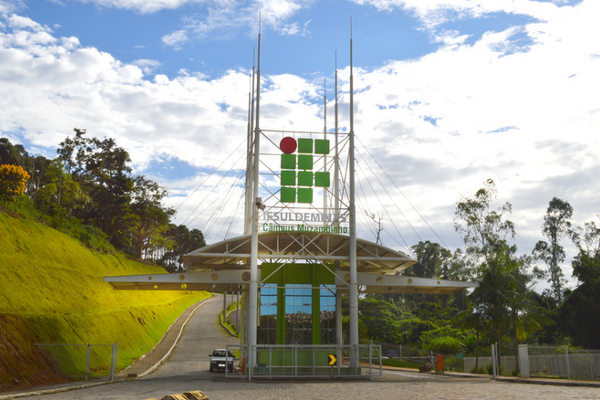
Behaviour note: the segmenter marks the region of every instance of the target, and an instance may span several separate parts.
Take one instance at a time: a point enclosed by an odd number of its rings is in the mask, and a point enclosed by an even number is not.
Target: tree
[[[39,209],[51,215],[73,216],[81,209],[89,203],[89,197],[82,191],[78,182],[74,181],[71,175],[65,172],[60,164],[57,160],[53,160],[47,167],[41,184],[33,197],[35,203]]]
[[[560,318],[565,329],[579,344],[589,348],[600,348],[600,336],[597,329],[600,325],[600,310],[596,305],[600,303],[600,228],[593,222],[587,222],[582,229],[581,227],[573,231],[573,240],[578,249],[578,255],[572,260],[573,274],[580,282],[577,288],[568,294],[560,310]]]
[[[505,217],[512,212],[512,206],[508,201],[495,210],[491,209],[491,202],[495,199],[497,191],[493,179],[488,179],[472,198],[464,198],[457,203],[455,214],[455,228],[458,233],[462,234],[468,255],[480,262],[482,258],[486,261],[490,261],[497,249],[502,247],[501,243],[508,239],[512,239],[515,235],[514,224]]]
[[[560,244],[560,240],[570,231],[571,225],[570,219],[573,213],[573,209],[569,203],[555,197],[550,202],[544,217],[544,222],[542,229],[544,235],[548,238],[548,242],[542,241],[538,241],[533,251],[534,257],[545,262],[548,267],[549,273],[549,280],[551,284],[553,294],[558,304],[562,303],[563,299],[563,292],[564,280],[562,271],[560,264],[565,260],[565,252],[563,248]]]
[[[15,200],[19,196],[23,194],[25,190],[27,181],[30,177],[28,173],[20,166],[6,164],[2,164],[0,167],[0,201],[4,203]]]
[[[456,322],[459,327],[463,329],[470,329],[474,330],[476,335],[475,348],[476,355],[475,366],[475,371],[479,370],[478,360],[479,356],[479,350],[480,336],[487,324],[487,317],[484,309],[480,306],[474,306],[469,309],[463,311],[456,316]]]
[[[416,245],[412,246],[412,250],[415,255],[417,263],[410,267],[404,274],[420,277],[443,279],[464,279],[469,274],[465,270],[465,265],[462,252],[458,251],[454,253],[437,243],[426,241],[421,241]],[[434,320],[438,323],[447,323],[461,310],[465,308],[465,291],[460,291],[447,295],[416,294],[404,295],[404,301],[418,318]],[[396,296],[384,294],[387,299]]]
[[[165,236],[173,243],[173,246],[164,253],[161,263],[168,271],[178,271],[183,269],[183,256],[190,251],[203,247],[206,245],[202,232],[200,230],[196,229],[189,230],[185,225],[178,225],[170,224]]]
[[[407,274],[419,277],[431,278],[440,277],[443,266],[450,259],[452,255],[450,251],[439,244],[428,241],[420,241],[418,244],[411,247],[416,257],[417,263],[412,266],[407,270]]]
[[[135,224],[133,228],[135,237],[136,248],[135,251],[139,259],[143,258],[145,252],[150,253],[159,248],[171,248],[173,245],[164,234],[167,231],[170,220],[175,211],[173,209],[162,207],[162,201],[168,192],[155,182],[147,179],[141,175],[135,178],[131,208],[132,212],[136,217]]]
[[[57,150],[59,160],[67,171],[71,174],[91,200],[88,206],[78,212],[77,216],[103,230],[108,235],[110,243],[120,249],[129,249],[133,248],[131,228],[136,222],[136,218],[131,212],[130,203],[135,181],[130,177],[131,169],[128,165],[130,161],[129,154],[123,149],[117,146],[114,139],[108,138],[102,140],[84,137],[87,131],[75,128],[75,137],[65,139],[59,146]]]
[[[27,152],[22,145],[12,145],[7,138],[0,138],[0,164],[8,164],[20,166],[24,166],[26,161],[29,157]]]
[[[497,195],[493,180],[488,179],[472,198],[464,198],[458,203],[455,214],[455,229],[462,234],[468,255],[476,266],[476,276],[480,284],[470,295],[474,308],[487,323],[488,331],[497,343],[505,333],[510,333],[516,348],[519,340],[523,339],[526,329],[533,325],[525,322],[528,315],[530,292],[528,285],[532,277],[527,271],[530,260],[526,257],[516,257],[516,245],[509,244],[508,240],[515,237],[514,225],[508,218],[513,207],[508,202],[493,210],[491,204]]]

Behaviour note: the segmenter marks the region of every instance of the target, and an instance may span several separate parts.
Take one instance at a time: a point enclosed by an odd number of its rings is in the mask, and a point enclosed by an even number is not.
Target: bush
[[[437,353],[446,354],[455,354],[459,352],[461,348],[461,344],[460,340],[454,337],[446,336],[431,338],[427,343],[424,344],[427,350],[431,350]]]
[[[13,201],[24,193],[26,187],[26,183],[30,176],[21,166],[6,164],[2,164],[0,167],[0,202],[7,203]]]

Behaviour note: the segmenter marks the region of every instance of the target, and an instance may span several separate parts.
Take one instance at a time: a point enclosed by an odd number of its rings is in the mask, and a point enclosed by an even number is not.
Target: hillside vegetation
[[[57,365],[60,371],[77,372],[82,375],[85,367],[85,354],[79,354],[74,350],[57,360],[46,361],[33,343],[119,343],[119,370],[152,348],[178,316],[188,307],[209,295],[205,292],[162,291],[158,292],[138,291],[117,291],[102,280],[102,276],[159,273],[163,273],[164,269],[130,260],[120,253],[104,254],[90,250],[71,237],[30,219],[0,213],[0,389],[61,380],[53,371]]]

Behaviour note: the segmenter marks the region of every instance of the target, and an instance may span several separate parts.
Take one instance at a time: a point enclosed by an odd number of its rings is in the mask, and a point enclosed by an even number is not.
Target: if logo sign
[[[281,157],[281,182],[280,201],[286,203],[313,203],[313,187],[319,187],[326,188],[330,186],[330,176],[329,172],[322,171],[314,172],[314,157],[329,155],[329,140],[319,139],[300,138],[297,140],[291,137],[285,137],[280,141]]]

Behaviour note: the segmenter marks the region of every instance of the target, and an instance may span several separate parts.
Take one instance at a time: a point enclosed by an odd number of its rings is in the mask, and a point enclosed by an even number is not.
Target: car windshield
[[[225,357],[226,355],[226,351],[224,350],[214,350],[213,352],[213,356],[220,357]]]

